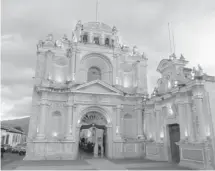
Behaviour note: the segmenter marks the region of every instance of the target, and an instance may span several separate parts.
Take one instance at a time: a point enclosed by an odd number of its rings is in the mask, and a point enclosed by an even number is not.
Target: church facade
[[[72,41],[65,36],[60,40],[54,40],[52,35],[48,35],[47,39],[38,43],[37,62],[33,96],[32,112],[29,129],[29,139],[27,151],[26,160],[61,159],[69,159],[76,160],[79,156],[79,150],[80,130],[83,125],[92,124],[104,126],[106,135],[105,150],[104,156],[109,158],[140,157],[144,155],[142,120],[142,99],[147,95],[147,60],[144,54],[140,54],[135,46],[131,51],[127,46],[121,47],[119,43],[118,31],[115,26],[112,28],[102,23],[93,22],[82,24],[79,20],[74,31]]]
[[[172,161],[184,166],[200,168],[211,168],[214,164],[214,112],[209,105],[211,104],[208,87],[214,87],[214,78],[202,73],[201,67],[197,70],[186,68],[187,62],[183,56],[177,58],[174,54],[168,59],[162,60],[156,70],[162,74],[157,86],[149,99],[147,84],[147,59],[144,54],[139,53],[137,47],[130,48],[120,44],[117,28],[98,22],[91,22],[82,24],[80,20],[76,25],[71,41],[65,36],[59,40],[54,40],[53,35],[49,34],[45,41],[40,41],[37,47],[37,62],[32,102],[32,113],[29,126],[28,144],[25,160],[69,160],[75,160],[79,158],[80,131],[85,127],[95,128],[100,135],[105,134],[105,139],[95,140],[94,157],[98,156],[97,146],[101,145],[104,149],[104,156],[111,159],[130,158],[147,158],[155,160]],[[101,127],[104,131],[99,133]]]

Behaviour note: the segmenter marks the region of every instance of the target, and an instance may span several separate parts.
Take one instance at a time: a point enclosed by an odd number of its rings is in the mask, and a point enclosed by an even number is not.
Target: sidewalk
[[[136,160],[130,160],[126,159],[122,160],[110,160],[102,158],[98,159],[89,159],[85,160],[65,161],[61,160],[57,161],[56,160],[52,161],[22,161],[18,163],[12,163],[11,162],[10,167],[4,168],[3,169],[11,170],[15,169],[16,170],[189,170],[188,168],[184,168],[177,166],[177,165],[165,162],[160,162],[144,160],[143,158],[142,163],[140,159]]]

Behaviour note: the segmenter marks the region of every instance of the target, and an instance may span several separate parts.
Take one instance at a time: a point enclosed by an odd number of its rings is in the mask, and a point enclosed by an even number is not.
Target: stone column
[[[52,62],[52,58],[54,54],[53,52],[49,51],[48,50],[45,54],[45,79],[49,79],[49,78],[51,71]]]
[[[40,113],[39,122],[39,131],[37,135],[37,139],[44,139],[45,137],[45,131],[46,121],[47,107],[51,104],[46,100],[42,99],[39,103],[41,111]]]
[[[104,45],[105,43],[105,38],[104,33],[102,33],[100,39],[100,45]]]
[[[194,129],[193,121],[193,117],[191,105],[190,103],[186,103],[185,106],[186,104],[186,112],[187,110],[186,114],[188,118],[187,124],[188,128],[188,138],[192,143],[194,140],[194,132],[193,127]]]
[[[113,56],[114,61],[113,59],[114,67],[115,70],[113,72],[113,78],[116,80],[113,80],[113,83],[117,85],[119,85],[119,81],[118,68],[118,56],[119,55],[115,54]]]
[[[89,34],[89,43],[93,43],[93,33],[91,31]]]
[[[142,139],[143,138],[143,134],[142,125],[143,125],[142,118],[142,108],[140,107],[136,109],[137,113],[137,118],[138,132],[138,138]]]
[[[185,107],[183,103],[178,103],[178,111],[179,117],[180,131],[180,139],[183,140],[185,139],[185,133],[186,123],[184,115],[185,109],[184,111],[184,107]]]
[[[73,49],[71,58],[70,63],[72,68],[70,69],[72,70],[71,75],[71,80],[74,81],[75,81],[76,65],[76,54],[74,49]]]
[[[67,105],[66,105],[68,110],[67,115],[67,124],[66,135],[66,139],[71,140],[73,138],[72,133],[73,135],[72,130],[73,116],[73,105],[68,103]]]
[[[157,127],[156,134],[157,132],[156,137],[156,141],[159,142],[160,140],[160,130],[161,132],[160,125],[161,125],[160,122],[160,110],[155,110],[156,114],[156,122],[157,126],[156,129]]]
[[[120,120],[121,116],[120,118],[121,114],[122,106],[121,105],[117,105],[116,108],[116,130],[118,130],[118,134],[116,131],[116,134],[117,138],[121,138],[121,133],[120,124]]]
[[[197,94],[194,94],[193,98],[194,102],[195,108],[194,112],[196,113],[196,119],[195,117],[196,121],[197,133],[198,140],[203,141],[204,141],[206,136],[205,135],[205,121],[203,107],[203,94],[199,94],[201,93]]]

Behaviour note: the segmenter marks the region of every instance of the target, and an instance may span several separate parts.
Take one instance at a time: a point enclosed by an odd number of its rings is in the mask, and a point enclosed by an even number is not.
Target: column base
[[[144,140],[146,138],[142,135],[138,135],[137,138],[138,139],[140,139]]]
[[[37,140],[45,139],[45,135],[43,134],[38,134],[36,137]]]
[[[73,140],[74,139],[72,135],[67,135],[66,138],[66,140]]]

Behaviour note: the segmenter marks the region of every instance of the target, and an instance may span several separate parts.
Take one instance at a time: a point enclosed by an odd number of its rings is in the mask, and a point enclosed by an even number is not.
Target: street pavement
[[[166,162],[159,162],[142,159],[130,159],[132,160],[127,159],[109,160],[105,158],[80,159],[75,161],[57,160],[49,161],[51,160],[35,161],[23,161],[22,158],[24,158],[12,153],[14,159],[18,159],[16,160],[9,163],[4,163],[2,169],[3,170],[190,170],[187,168],[180,167],[176,164],[174,164]]]
[[[15,153],[11,153],[7,152],[9,153],[4,153],[4,156],[5,157],[1,158],[1,169],[3,170],[7,169],[5,170],[13,170],[13,168],[16,168],[19,163],[23,160],[24,156],[20,156],[19,154]],[[11,165],[8,167],[8,166],[10,163]],[[11,164],[12,163],[14,164]]]

